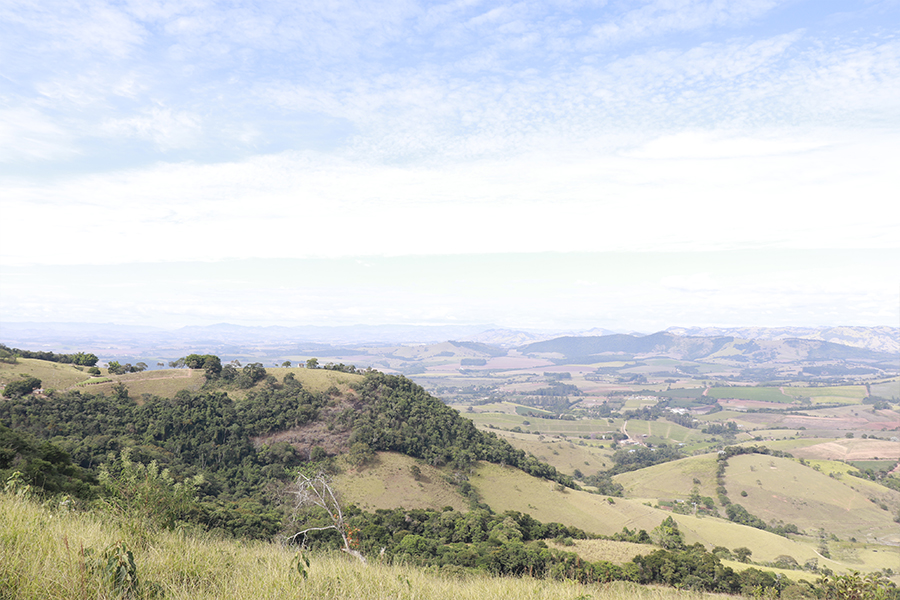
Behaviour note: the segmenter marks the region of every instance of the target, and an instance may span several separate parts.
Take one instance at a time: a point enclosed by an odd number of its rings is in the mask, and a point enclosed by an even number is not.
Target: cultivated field
[[[831,441],[825,441],[793,450],[792,454],[798,457],[810,459],[818,459],[859,461],[885,459],[900,460],[900,442],[880,439],[839,439]]]

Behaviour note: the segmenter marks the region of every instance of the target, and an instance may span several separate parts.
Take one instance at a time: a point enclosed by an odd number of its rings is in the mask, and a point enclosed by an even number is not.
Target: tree
[[[825,600],[888,600],[895,596],[896,586],[880,573],[871,573],[864,576],[855,570],[848,574],[831,577],[827,576],[819,580],[820,585],[823,591]]]
[[[652,540],[666,550],[680,549],[684,547],[684,542],[683,535],[679,529],[676,521],[669,515],[662,523],[651,532]]]
[[[72,356],[72,362],[77,365],[91,367],[95,366],[99,360],[97,356],[91,353],[78,352]]]
[[[289,368],[293,365],[292,364],[290,360],[285,360],[281,365],[282,367]]]
[[[306,368],[311,369],[315,369],[319,368],[318,362],[318,358],[311,358],[306,361]]]
[[[363,442],[356,442],[352,444],[350,451],[346,457],[347,461],[354,466],[359,467],[364,465],[374,458],[375,454],[369,445]]]
[[[733,553],[736,559],[740,562],[745,563],[749,562],[749,558],[752,554],[752,552],[749,548],[743,547],[738,548],[734,549]]]
[[[212,379],[217,377],[222,372],[222,366],[220,358],[214,355],[206,355],[203,362],[203,366],[207,378]]]
[[[127,372],[126,366],[121,364],[117,361],[110,361],[107,367],[109,373],[115,375],[119,375],[123,374]]]
[[[299,474],[295,483],[295,487],[292,491],[295,497],[295,513],[311,507],[318,507],[325,510],[332,521],[331,525],[316,527],[309,527],[299,531],[289,538],[290,542],[313,531],[336,530],[343,541],[343,551],[357,558],[365,564],[365,559],[357,549],[358,543],[355,530],[351,529],[345,518],[342,507],[334,491],[330,477],[324,473],[320,472],[313,476],[308,476],[303,473]]]
[[[185,366],[192,369],[199,369],[204,367],[204,363],[208,355],[190,354],[182,359]]]
[[[25,376],[20,379],[12,381],[7,384],[3,391],[3,395],[9,398],[18,398],[32,393],[33,391],[42,387],[42,382],[41,380],[31,376]]]
[[[250,363],[243,367],[242,371],[248,378],[254,384],[265,378],[268,373],[261,363],[257,362],[253,363]]]

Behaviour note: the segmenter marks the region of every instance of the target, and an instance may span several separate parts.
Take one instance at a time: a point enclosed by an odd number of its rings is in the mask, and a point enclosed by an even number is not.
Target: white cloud
[[[48,160],[69,157],[78,153],[74,137],[50,117],[34,108],[26,107],[0,109],[0,163],[27,160]]]
[[[196,145],[201,131],[201,119],[196,115],[185,112],[174,112],[168,109],[160,108],[154,108],[139,116],[120,119],[110,119],[102,124],[101,131],[104,135],[111,137],[133,137],[151,141],[164,151],[173,149],[190,147]]]
[[[594,26],[592,33],[602,43],[610,43],[672,32],[678,32],[706,28],[713,26],[731,26],[743,24],[764,14],[785,1],[775,0],[651,0],[639,8],[633,9],[619,17]]]
[[[773,135],[758,140],[745,132],[686,138],[692,143],[683,156],[670,148],[685,137],[661,140],[631,154],[535,153],[499,160],[431,166],[382,166],[312,154],[288,153],[219,165],[173,165],[38,184],[7,183],[7,211],[25,221],[40,220],[46,242],[37,247],[27,243],[28,231],[9,231],[3,259],[7,264],[69,262],[132,262],[151,256],[157,260],[212,260],[223,257],[284,257],[550,251],[679,250],[747,247],[834,248],[894,248],[900,213],[889,200],[900,183],[893,161],[893,136],[796,135],[781,142]],[[64,252],[75,235],[83,251],[76,256]]]
[[[38,3],[18,0],[12,0],[0,6],[0,20],[19,29],[17,37],[37,34],[38,38],[29,40],[29,46],[38,46],[43,53],[49,50],[69,53],[80,58],[89,53],[101,53],[110,57],[126,57],[143,42],[147,34],[143,27],[118,7],[104,2],[94,1],[50,0]]]

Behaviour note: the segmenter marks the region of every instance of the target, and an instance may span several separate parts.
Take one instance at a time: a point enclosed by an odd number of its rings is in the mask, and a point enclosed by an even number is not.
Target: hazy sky
[[[651,330],[673,325],[900,325],[900,1],[678,0],[499,2],[324,2],[0,0],[0,195],[3,229],[0,247],[0,319],[8,321],[95,321],[156,325],[210,324],[492,323],[513,327],[596,327]]]

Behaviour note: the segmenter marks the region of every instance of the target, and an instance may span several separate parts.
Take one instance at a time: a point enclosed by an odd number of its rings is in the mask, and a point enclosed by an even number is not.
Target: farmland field
[[[726,399],[730,398],[765,402],[784,403],[792,403],[796,398],[781,392],[779,388],[747,386],[737,386],[735,387],[713,387],[709,389],[706,395],[713,398],[722,399]]]
[[[900,399],[900,379],[896,379],[889,381],[870,385],[871,394],[879,397],[897,400]]]

